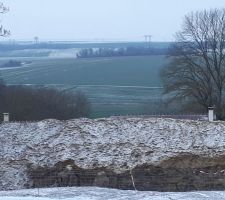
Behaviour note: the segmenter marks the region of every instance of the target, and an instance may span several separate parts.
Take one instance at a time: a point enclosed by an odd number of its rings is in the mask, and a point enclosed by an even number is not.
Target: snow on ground
[[[65,121],[51,120],[47,120],[31,123],[4,123],[0,124],[0,159],[1,165],[0,172],[1,176],[0,183],[0,189],[4,190],[9,189],[21,189],[25,187],[24,185],[30,182],[27,172],[27,165],[52,167],[57,163],[72,159],[75,165],[84,169],[88,169],[105,167],[115,172],[120,173],[144,164],[157,166],[167,160],[184,155],[190,155],[201,158],[222,158],[225,156],[225,122],[219,122],[213,123],[198,121],[151,118],[137,118],[111,117],[113,118],[90,120],[92,119],[78,119]],[[195,162],[192,167],[200,168],[210,166],[225,165],[222,159],[214,162]]]
[[[81,50],[78,48],[74,48],[70,49],[53,49],[49,50],[49,54],[48,57],[53,58],[76,58],[76,54]]]
[[[202,192],[198,191],[194,192],[176,193],[175,192],[171,193],[154,192],[132,191],[128,191],[122,190],[101,188],[91,187],[75,187],[71,188],[55,188],[24,190],[12,191],[3,192],[5,191],[0,192],[0,200],[55,200],[59,199],[70,200],[139,200],[197,200],[221,200],[225,199],[225,191],[212,191]]]
[[[78,119],[65,121],[51,120],[46,120],[35,123],[10,123],[0,124],[0,141],[1,139],[0,161],[6,162],[11,161],[26,160],[32,163],[40,163],[42,166],[47,165],[53,165],[58,162],[68,159],[75,159],[75,163],[82,168],[86,168],[91,167],[96,164],[96,158],[98,161],[98,167],[102,167],[113,166],[114,170],[122,171],[127,169],[123,167],[125,162],[130,168],[147,163],[155,165],[167,159],[183,153],[189,153],[195,155],[204,155],[208,157],[210,155],[225,155],[225,139],[224,135],[225,129],[225,122],[212,123],[196,121],[149,118],[151,119],[133,118],[109,118],[107,119],[99,119],[95,120],[85,119]],[[132,157],[133,153],[138,150],[141,156],[138,160]],[[51,160],[48,159],[51,154]],[[149,157],[149,152],[152,152]]]

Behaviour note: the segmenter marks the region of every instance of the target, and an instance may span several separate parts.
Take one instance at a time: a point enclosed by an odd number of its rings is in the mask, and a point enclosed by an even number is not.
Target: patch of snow
[[[137,199],[144,200],[221,200],[225,199],[225,191],[211,191],[187,192],[181,193],[171,192],[161,193],[163,192],[139,191],[126,191],[114,189],[109,189],[93,187],[74,187],[70,188],[51,188],[41,189],[23,190],[13,191],[3,192],[5,191],[0,192],[0,200],[56,200],[60,199],[69,200],[139,200]]]
[[[73,48],[71,49],[58,49],[50,50],[48,57],[53,58],[74,58],[78,57],[76,55],[80,50],[81,49]]]
[[[31,66],[31,64],[22,63],[22,65],[17,67],[0,67],[0,71],[7,70],[12,70],[16,69],[27,68]]]

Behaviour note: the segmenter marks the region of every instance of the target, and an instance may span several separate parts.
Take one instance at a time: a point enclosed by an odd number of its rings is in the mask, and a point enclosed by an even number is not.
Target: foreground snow
[[[135,191],[125,191],[121,190],[100,188],[92,187],[75,187],[71,188],[52,188],[44,189],[20,190],[16,191],[0,192],[0,200],[52,200],[56,199],[73,200],[139,200],[137,199],[144,200],[201,200],[205,199],[214,200],[221,200],[225,199],[225,191],[214,191],[202,192],[198,191],[198,192],[174,193],[149,192]]]

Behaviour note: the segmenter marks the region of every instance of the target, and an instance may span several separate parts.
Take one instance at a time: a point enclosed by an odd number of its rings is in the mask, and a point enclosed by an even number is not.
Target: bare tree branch
[[[10,31],[3,28],[2,24],[0,27],[0,36],[2,37],[6,37],[10,35]],[[0,14],[4,14],[8,12],[9,10],[10,9],[6,7],[6,5],[5,7],[3,3],[0,3]]]
[[[219,119],[225,119],[225,74],[225,9],[213,9],[196,12],[193,12],[185,16],[182,30],[176,34],[176,42],[171,51],[171,63],[161,72],[164,83],[165,93],[171,93],[177,97],[178,96],[185,98],[194,98],[198,103],[206,108],[210,106],[215,106],[217,115]]]

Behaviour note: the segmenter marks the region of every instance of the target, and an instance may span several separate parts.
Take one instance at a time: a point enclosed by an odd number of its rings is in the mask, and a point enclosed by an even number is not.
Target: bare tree
[[[4,36],[3,37],[10,35],[10,31],[5,29],[4,29],[2,25],[0,25],[0,36]],[[8,12],[9,11],[9,7],[8,9],[5,5],[4,7],[4,4],[0,2],[0,14],[4,14]]]
[[[168,66],[164,68],[161,74],[163,79],[164,87],[166,93],[170,93],[173,97],[183,99],[193,99],[200,105],[207,109],[210,105],[215,107],[218,119],[225,119],[225,63],[225,9],[212,9],[207,11],[193,12],[185,16],[182,30],[176,34],[176,41],[172,48],[170,57],[171,61]]]

